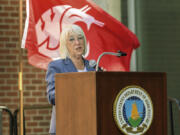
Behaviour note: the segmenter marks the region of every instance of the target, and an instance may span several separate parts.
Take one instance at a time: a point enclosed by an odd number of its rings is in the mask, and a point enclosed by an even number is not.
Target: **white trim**
[[[27,34],[29,23],[29,0],[26,0],[26,19],[25,24],[24,31],[21,44],[21,48],[25,48],[25,44],[27,36]]]

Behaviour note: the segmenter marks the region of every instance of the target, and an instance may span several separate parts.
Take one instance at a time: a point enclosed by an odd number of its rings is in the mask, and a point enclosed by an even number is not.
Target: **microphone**
[[[126,56],[127,54],[126,53],[119,50],[118,49],[117,53],[111,52],[103,52],[98,58],[96,67],[96,71],[98,71],[98,68],[100,60],[102,57],[102,56],[107,55],[113,55],[118,57],[122,56]]]
[[[89,60],[89,67],[93,68],[97,68],[96,67],[97,64],[95,60]],[[103,71],[100,66],[99,68],[98,66],[98,71]]]
[[[121,55],[117,57],[123,56],[127,56],[127,53],[123,52],[122,53],[119,49],[117,52]]]
[[[89,66],[93,68],[95,68],[97,64],[95,60],[89,60]]]

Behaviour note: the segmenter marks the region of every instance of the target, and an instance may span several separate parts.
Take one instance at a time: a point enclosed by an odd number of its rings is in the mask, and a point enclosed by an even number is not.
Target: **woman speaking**
[[[50,135],[55,135],[56,133],[56,119],[55,100],[55,78],[54,78],[56,73],[75,72],[81,72],[94,71],[95,69],[89,65],[89,61],[83,58],[83,55],[85,55],[87,48],[86,42],[86,38],[83,31],[79,26],[75,25],[70,25],[65,28],[64,27],[62,33],[61,31],[60,40],[60,55],[61,59],[53,61],[49,63],[46,75],[47,89],[47,94],[48,100],[53,106],[52,114],[51,119],[50,128],[50,132],[49,130]]]

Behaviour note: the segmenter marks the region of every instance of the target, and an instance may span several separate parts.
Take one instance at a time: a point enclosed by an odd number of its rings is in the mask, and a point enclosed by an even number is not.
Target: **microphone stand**
[[[100,60],[102,57],[102,56],[107,55],[113,55],[118,57],[122,56],[126,56],[127,54],[123,52],[119,51],[117,53],[111,52],[103,52],[98,58],[96,67],[96,71],[98,71],[99,64]]]

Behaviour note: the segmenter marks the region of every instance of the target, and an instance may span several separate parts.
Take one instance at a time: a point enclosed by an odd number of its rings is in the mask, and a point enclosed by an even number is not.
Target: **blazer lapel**
[[[66,66],[66,70],[69,72],[77,72],[77,70],[75,66],[72,61],[68,58],[67,57],[64,61],[64,63]]]

